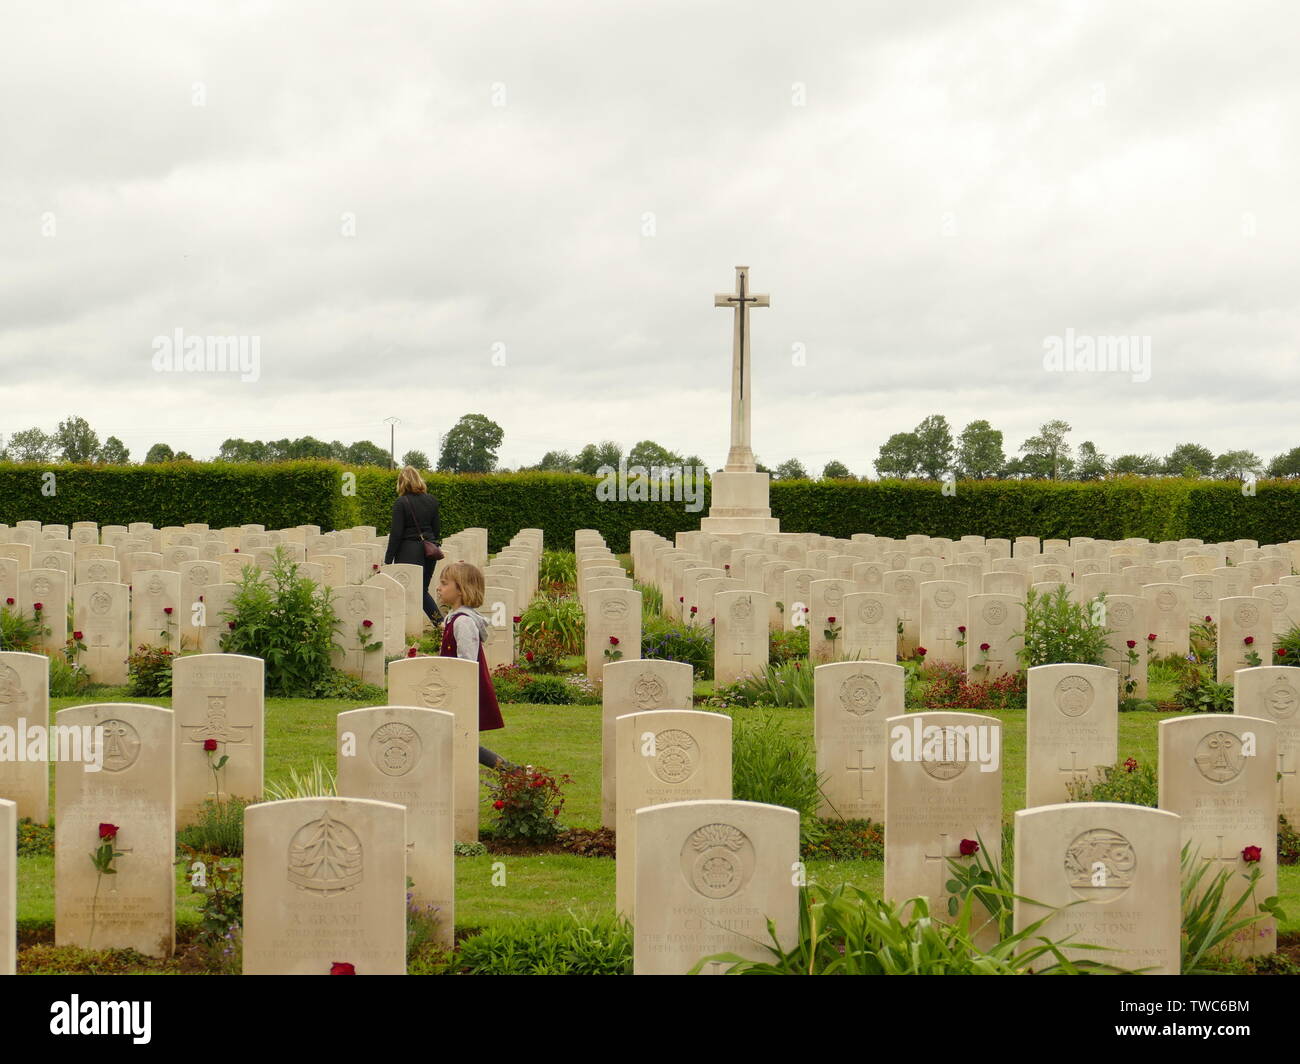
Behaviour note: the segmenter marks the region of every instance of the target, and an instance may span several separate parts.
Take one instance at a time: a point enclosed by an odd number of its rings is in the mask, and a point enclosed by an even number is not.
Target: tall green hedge
[[[946,494],[939,483],[915,481],[785,481],[771,484],[771,510],[785,532],[812,532],[845,538],[859,531],[896,537],[917,533],[957,538],[961,535],[1122,538],[1286,541],[1300,537],[1300,481],[1260,481],[1250,496],[1235,482],[1136,477],[1092,482],[960,481]],[[273,528],[309,523],[330,529],[368,523],[384,533],[390,528],[397,473],[372,467],[349,468],[332,462],[308,461],[278,464],[177,463],[128,467],[0,465],[0,524],[31,518],[54,524],[90,519],[106,525],[150,520],[156,527],[202,520],[215,527],[257,522]],[[439,503],[444,536],[473,525],[489,529],[490,548],[497,551],[519,527],[541,527],[548,545],[568,548],[578,527],[600,529],[612,550],[627,551],[630,530],[649,529],[666,536],[698,527],[708,508],[707,489],[700,512],[687,512],[685,501],[603,501],[596,495],[601,478],[574,474],[532,473],[457,475],[430,473],[425,478]],[[47,472],[55,473],[54,495],[41,493]]]
[[[148,521],[157,527],[203,521],[216,528],[255,522],[272,529],[312,523],[329,530],[358,523],[357,498],[343,493],[342,467],[332,462],[301,461],[278,464],[172,463],[131,466],[0,464],[0,522],[12,525],[21,519],[68,525],[75,521],[96,521],[101,525]]]

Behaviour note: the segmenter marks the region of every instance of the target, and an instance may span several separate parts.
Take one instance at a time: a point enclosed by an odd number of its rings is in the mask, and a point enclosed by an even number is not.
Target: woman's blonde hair
[[[455,584],[461,592],[462,604],[467,607],[476,609],[482,605],[485,597],[485,585],[483,573],[479,568],[467,562],[457,561],[446,566],[442,574],[447,580]]]
[[[427,486],[420,474],[413,466],[407,465],[400,472],[397,482],[397,494],[402,495],[410,493],[427,493]]]

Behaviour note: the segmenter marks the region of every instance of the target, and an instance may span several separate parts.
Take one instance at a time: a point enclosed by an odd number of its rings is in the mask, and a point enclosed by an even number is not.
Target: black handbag
[[[423,546],[425,557],[436,561],[444,558],[444,553],[436,542],[426,538],[420,527],[409,497],[404,495],[403,497],[420,537]]]

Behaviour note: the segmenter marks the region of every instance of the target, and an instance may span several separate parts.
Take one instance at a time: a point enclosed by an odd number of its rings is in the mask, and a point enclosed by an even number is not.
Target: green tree
[[[403,466],[410,466],[418,470],[425,470],[429,469],[431,464],[427,455],[423,451],[412,449],[405,453],[402,457],[401,461]]]
[[[1031,462],[1027,461],[1025,465],[1027,474],[1058,480],[1068,473],[1073,464],[1070,460],[1071,448],[1064,438],[1072,430],[1068,423],[1056,418],[1044,424],[1038,434],[1027,439],[1021,446],[1021,450]]]
[[[1002,471],[1006,463],[1003,447],[1003,432],[992,429],[988,421],[983,419],[970,422],[958,437],[956,459],[957,472],[961,477],[971,479],[984,479],[997,477]]]
[[[181,451],[176,452],[172,460],[175,461],[193,461],[193,457],[188,452]]]
[[[777,480],[809,479],[807,470],[799,460],[792,458],[779,464],[772,473],[773,477]]]
[[[65,420],[60,422],[53,436],[54,443],[59,452],[62,461],[72,463],[92,462],[98,453],[100,445],[98,437],[86,420],[78,416],[71,416]]]
[[[622,448],[615,442],[607,440],[598,444],[592,443],[584,446],[575,459],[575,465],[578,472],[596,476],[598,469],[606,466],[616,469],[623,455]]]
[[[109,436],[102,445],[97,456],[97,461],[104,464],[124,465],[129,463],[130,459],[129,451],[121,440],[114,436]]]
[[[246,463],[257,462],[265,462],[269,461],[267,445],[259,440],[251,441],[235,438],[228,438],[221,445],[216,457],[217,461]]]
[[[496,467],[498,450],[505,434],[500,426],[482,414],[467,414],[462,417],[443,438],[438,465],[438,471],[465,473],[491,473]]]
[[[1081,481],[1097,480],[1103,478],[1109,470],[1106,456],[1100,453],[1092,441],[1084,441],[1078,446],[1077,459],[1074,469],[1074,477]]]
[[[627,456],[628,467],[640,466],[650,472],[656,469],[671,466],[679,466],[683,464],[681,456],[650,440],[643,440],[634,445]]]
[[[847,466],[843,463],[837,460],[831,460],[825,464],[821,475],[823,479],[853,479],[853,475]]]
[[[919,467],[920,457],[919,453],[920,445],[915,433],[894,433],[881,447],[874,465],[880,477],[908,478],[915,475]]]
[[[1214,475],[1225,479],[1233,478],[1245,481],[1249,475],[1258,475],[1263,472],[1263,463],[1255,453],[1245,450],[1233,450],[1220,455],[1215,460],[1213,469]]]
[[[1268,468],[1268,476],[1277,478],[1290,477],[1300,477],[1300,446],[1289,451],[1278,455],[1273,459]]]
[[[175,458],[175,453],[171,447],[165,443],[157,443],[150,448],[145,457],[144,464],[156,464],[173,461]]]
[[[1167,475],[1182,476],[1187,467],[1192,467],[1199,476],[1211,476],[1214,466],[1214,454],[1210,449],[1190,442],[1177,445],[1164,460],[1163,470]]]
[[[914,431],[918,444],[918,469],[926,479],[939,480],[951,471],[954,457],[956,452],[949,424],[943,415],[931,415],[923,420]]]
[[[55,438],[36,427],[14,433],[10,438],[6,451],[9,460],[16,462],[48,462],[52,460],[56,450]]]
[[[1159,457],[1150,454],[1144,455],[1129,454],[1116,457],[1111,463],[1110,470],[1113,475],[1135,475],[1152,476],[1159,475],[1164,467],[1164,463]]]
[[[349,464],[354,465],[377,466],[386,469],[390,467],[391,459],[389,451],[370,441],[358,441],[349,446],[346,451],[344,461]]]
[[[335,456],[329,443],[310,436],[304,436],[291,442],[286,450],[285,459],[290,460],[319,459],[328,459]],[[387,456],[385,452],[382,465],[387,466]]]
[[[565,451],[552,450],[545,453],[535,469],[539,471],[550,472],[572,472],[576,470],[576,461],[573,455]]]

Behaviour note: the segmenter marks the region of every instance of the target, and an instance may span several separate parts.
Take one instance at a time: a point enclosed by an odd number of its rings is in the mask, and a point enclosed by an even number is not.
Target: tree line
[[[1047,422],[1009,457],[1004,451],[1004,435],[983,419],[972,421],[956,436],[944,415],[930,415],[912,431],[892,434],[880,448],[874,464],[877,477],[908,479],[1045,479],[1086,481],[1121,475],[1235,478],[1300,476],[1300,446],[1275,456],[1266,464],[1254,451],[1230,450],[1219,454],[1197,443],[1180,443],[1167,454],[1102,454],[1092,440],[1069,444],[1070,424],[1058,418]],[[32,427],[0,440],[0,461],[128,464],[131,455],[120,439],[111,435],[102,442],[85,419],[74,415],[61,422],[52,434]],[[393,466],[389,452],[369,440],[345,444],[306,437],[268,441],[229,438],[222,443],[215,461],[264,463],[306,459],[328,459],[351,465]],[[422,450],[407,450],[398,464],[453,473],[505,472],[497,460],[505,430],[482,414],[466,414],[442,437],[436,467]],[[594,475],[603,467],[704,467],[698,455],[683,455],[652,440],[641,440],[626,451],[614,440],[588,443],[576,452],[550,450],[535,465],[520,465],[516,471],[574,472]],[[811,479],[810,471],[793,457],[770,469],[759,462],[756,468],[778,480]],[[153,445],[142,460],[145,464],[192,460],[190,455],[161,442]],[[855,479],[848,465],[833,459],[821,468],[822,479]]]

